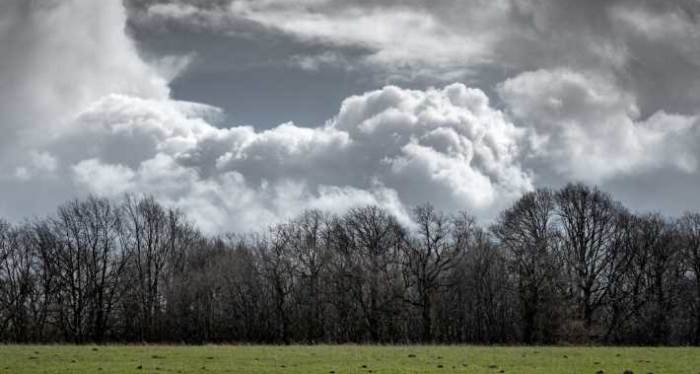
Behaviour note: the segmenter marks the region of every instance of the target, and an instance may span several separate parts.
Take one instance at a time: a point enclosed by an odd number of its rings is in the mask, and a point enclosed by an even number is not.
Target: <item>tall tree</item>
[[[280,224],[273,227],[268,238],[263,237],[256,239],[256,249],[261,258],[263,273],[269,287],[276,318],[275,328],[278,333],[278,339],[287,344],[291,344],[291,331],[293,300],[293,294],[297,285],[296,279],[293,275],[297,272],[297,264],[292,261],[291,248],[288,242],[290,237],[287,233],[288,227],[284,224]]]
[[[299,278],[300,287],[298,296],[300,305],[303,309],[301,317],[303,323],[307,342],[312,343],[322,338],[324,334],[324,317],[323,312],[325,305],[322,284],[330,257],[328,235],[328,218],[320,210],[304,211],[300,216],[291,222],[285,231],[293,260],[297,263],[295,275]]]
[[[550,343],[554,341],[556,332],[556,317],[558,305],[560,276],[559,272],[560,266],[557,256],[560,243],[560,237],[556,225],[556,209],[554,195],[550,190],[542,189],[525,194],[513,206],[502,213],[497,223],[492,230],[502,246],[507,252],[511,270],[516,278],[522,330],[522,338],[525,343]]]
[[[174,265],[173,256],[181,256],[184,248],[192,243],[192,231],[183,214],[176,210],[163,208],[153,197],[144,197],[140,198],[130,195],[125,198],[122,208],[124,212],[122,231],[123,238],[130,261],[129,268],[135,287],[131,289],[134,299],[130,306],[137,308],[138,339],[143,340],[157,340],[161,338],[161,315],[163,311],[164,301],[163,293],[169,281],[169,265]]]
[[[53,231],[58,239],[57,256],[59,266],[58,270],[59,278],[65,292],[60,298],[63,307],[67,338],[79,343],[85,340],[102,341],[110,326],[109,320],[116,296],[120,294],[120,278],[126,265],[126,257],[119,237],[121,218],[117,208],[108,200],[90,197],[83,201],[76,200],[59,207],[57,218],[53,222]]]
[[[407,244],[402,247],[404,251],[403,255],[404,267],[403,272],[406,285],[406,300],[412,305],[420,309],[422,332],[421,340],[426,343],[433,342],[433,312],[436,293],[450,286],[450,280],[447,276],[459,263],[467,248],[472,235],[475,223],[473,219],[465,213],[455,217],[450,216],[438,211],[430,204],[415,207],[413,214],[413,218],[416,224],[416,230],[415,237],[409,239]]]
[[[696,213],[686,213],[678,220],[678,228],[680,236],[681,253],[688,263],[688,268],[692,274],[694,281],[695,291],[693,301],[691,304],[694,317],[694,324],[693,343],[700,346],[700,214]]]
[[[605,280],[605,272],[617,251],[612,247],[617,244],[616,238],[618,221],[622,208],[620,204],[612,200],[610,196],[596,188],[592,189],[582,184],[570,184],[556,193],[557,215],[562,237],[561,246],[561,257],[565,266],[569,284],[568,293],[573,302],[584,329],[590,335],[596,333],[592,331],[595,315],[605,301],[609,288]]]
[[[351,209],[344,217],[343,221],[348,247],[343,249],[351,260],[352,266],[345,275],[353,280],[352,289],[367,327],[372,342],[383,340],[382,327],[391,327],[390,316],[395,313],[396,303],[399,296],[396,292],[399,274],[398,269],[398,261],[399,249],[402,244],[403,233],[402,229],[395,219],[385,211],[375,206]]]
[[[0,334],[6,330],[14,341],[27,342],[31,326],[30,304],[34,291],[35,275],[32,268],[33,256],[23,240],[21,230],[0,220]]]

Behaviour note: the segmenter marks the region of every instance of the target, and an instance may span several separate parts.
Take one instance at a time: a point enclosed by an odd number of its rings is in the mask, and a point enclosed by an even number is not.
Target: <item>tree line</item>
[[[17,224],[0,221],[0,341],[26,343],[69,342],[73,343],[102,342],[399,343],[557,344],[562,343],[635,344],[700,344],[700,214],[688,213],[673,219],[656,214],[635,214],[601,190],[581,184],[570,184],[558,190],[540,189],[524,195],[487,227],[481,227],[468,213],[448,214],[426,204],[412,209],[412,223],[403,225],[395,217],[377,206],[356,207],[339,216],[312,209],[290,220],[252,234],[205,236],[180,211],[158,204],[153,197],[129,195],[118,201],[94,197],[64,203],[54,215]]]

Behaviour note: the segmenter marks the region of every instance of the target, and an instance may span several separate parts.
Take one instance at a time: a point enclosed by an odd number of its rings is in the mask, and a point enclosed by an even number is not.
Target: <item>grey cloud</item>
[[[2,125],[4,135],[0,140],[0,170],[6,172],[26,160],[27,153],[47,139],[45,132],[56,134],[64,130],[66,123],[93,100],[114,91],[145,97],[167,97],[169,91],[165,80],[160,78],[153,70],[136,56],[132,41],[126,37],[121,29],[125,21],[125,17],[118,3],[99,4],[72,0],[41,2],[9,1],[3,3],[4,11],[0,13],[0,24],[4,32],[0,33],[0,49],[4,55],[0,62],[0,110],[3,114]],[[93,15],[101,15],[100,22],[78,24],[74,22],[74,17],[84,17],[86,13]]]
[[[116,195],[132,191],[152,193],[163,201],[182,208],[209,231],[244,230],[312,207],[339,211],[354,204],[380,204],[407,221],[406,206],[430,200],[445,209],[468,209],[487,219],[523,192],[545,183],[559,183],[572,178],[608,185],[638,206],[661,185],[650,175],[674,175],[681,184],[697,180],[699,128],[698,8],[694,2],[574,1],[339,1],[322,0],[198,1],[127,0],[125,9],[118,1],[69,0],[40,6],[18,0],[0,5],[0,47],[12,57],[0,59],[0,109],[4,113],[0,185],[11,201],[0,204],[0,213],[17,217],[81,193]],[[674,184],[680,199],[692,199],[687,188]],[[628,186],[643,181],[647,187],[637,194]],[[194,98],[225,109],[177,100]],[[250,111],[246,114],[223,112],[231,108]],[[230,118],[250,118],[239,123]]]
[[[312,48],[304,55],[307,65],[315,61],[329,65],[327,55],[344,56],[333,60],[342,65],[352,63],[379,82],[435,84],[461,80],[489,90],[499,82],[525,71],[562,68],[578,69],[614,77],[623,87],[637,95],[641,113],[646,117],[661,109],[690,115],[698,106],[700,82],[698,71],[698,17],[700,9],[696,2],[683,0],[642,2],[626,0],[562,1],[531,0],[527,1],[394,1],[378,2],[356,1],[254,1],[240,0],[200,2],[182,0],[140,6],[143,24],[159,23],[168,18],[165,9],[171,9],[170,20],[182,25],[209,24],[211,35],[230,32],[245,34],[248,29],[256,38],[277,40],[277,47],[293,46],[297,51]],[[229,24],[219,22],[221,18],[229,19]]]

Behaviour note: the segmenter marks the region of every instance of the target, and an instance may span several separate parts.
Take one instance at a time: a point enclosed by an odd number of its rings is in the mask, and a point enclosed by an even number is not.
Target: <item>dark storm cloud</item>
[[[323,67],[340,66],[329,73],[346,80],[370,77],[377,83],[395,81],[410,85],[416,82],[425,85],[457,80],[478,85],[487,90],[504,80],[524,71],[562,67],[600,72],[614,76],[621,89],[633,91],[638,98],[642,115],[647,116],[660,109],[689,114],[698,105],[697,92],[700,81],[697,74],[700,57],[697,51],[699,6],[694,1],[578,1],[574,0],[554,1],[391,1],[381,2],[355,1],[195,1],[163,2],[130,0],[135,29],[175,32],[175,36],[152,40],[148,47],[159,48],[173,40],[196,51],[203,45],[218,49],[219,53],[203,60],[210,65],[219,61],[253,71],[263,65],[284,69],[295,56],[306,56],[307,63],[318,57]],[[200,37],[188,45],[182,34],[196,34]],[[348,73],[342,65],[359,67],[361,72]],[[332,56],[343,56],[333,61],[323,60],[330,50]],[[365,82],[349,89],[367,87]]]
[[[164,1],[126,0],[129,13],[129,31],[137,40],[145,57],[155,56],[191,54],[193,58],[187,71],[170,84],[175,98],[208,103],[225,109],[232,123],[253,125],[263,128],[270,128],[287,121],[310,125],[322,123],[333,115],[339,103],[347,96],[376,88],[376,82],[364,72],[348,68],[368,52],[360,47],[341,48],[333,53],[347,62],[338,67],[336,60],[328,61],[327,46],[313,43],[303,43],[288,35],[262,26],[255,22],[228,14],[229,1]],[[184,7],[181,13],[159,13],[151,8],[158,5],[169,7]],[[326,56],[326,62],[321,61],[313,56]]]

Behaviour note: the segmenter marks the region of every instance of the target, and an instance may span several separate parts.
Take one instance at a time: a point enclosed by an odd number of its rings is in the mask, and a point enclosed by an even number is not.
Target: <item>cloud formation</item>
[[[519,142],[523,132],[507,121],[501,112],[491,108],[483,92],[457,84],[439,90],[413,91],[391,86],[348,99],[342,105],[336,118],[318,128],[304,128],[288,123],[266,131],[257,131],[251,127],[216,128],[203,120],[201,114],[214,109],[167,100],[144,99],[121,95],[111,95],[99,100],[78,116],[71,130],[48,148],[71,166],[70,175],[78,187],[92,193],[116,196],[128,192],[150,193],[186,210],[206,228],[215,231],[230,229],[242,230],[314,207],[340,211],[356,204],[379,204],[405,219],[407,206],[430,200],[444,209],[460,208],[486,214],[532,188],[531,177],[519,167]]]
[[[147,193],[184,210],[208,232],[244,231],[315,208],[339,212],[355,205],[378,204],[406,221],[409,206],[430,201],[445,210],[466,209],[486,220],[541,181],[581,180],[600,183],[623,177],[634,178],[663,169],[694,176],[698,174],[700,129],[697,74],[700,59],[697,26],[692,6],[638,5],[632,2],[508,1],[445,2],[429,9],[424,2],[386,2],[381,5],[326,0],[292,1],[127,1],[131,21],[158,27],[178,21],[209,33],[277,33],[303,44],[324,46],[325,52],[315,55],[296,55],[290,60],[313,72],[333,64],[353,64],[390,75],[435,77],[436,87],[405,88],[389,85],[346,98],[326,124],[306,128],[290,122],[265,130],[225,123],[221,108],[172,99],[169,84],[186,66],[190,57],[150,56],[146,60],[126,31],[127,9],[118,1],[65,0],[40,3],[13,0],[0,4],[0,48],[11,57],[0,59],[0,123],[4,135],[0,140],[0,185],[7,198],[0,205],[0,215],[17,218],[44,210],[68,198],[89,193],[116,197],[128,192]],[[486,71],[484,65],[496,72],[491,87],[474,88],[462,82],[446,84],[442,82]],[[673,54],[676,71],[662,69],[659,61],[648,55],[651,45]],[[587,22],[582,22],[563,7],[579,7]],[[685,91],[689,97],[668,101],[665,94]],[[656,92],[643,77],[650,75],[660,80]],[[345,53],[349,47],[363,52],[352,56]]]
[[[66,166],[63,161],[48,151],[47,147],[71,127],[76,115],[97,99],[114,92],[151,98],[167,99],[169,95],[168,82],[138,56],[134,43],[124,32],[126,15],[120,2],[60,1],[22,1],[10,0],[0,4],[0,102],[0,129],[0,190],[5,194],[0,204],[0,214],[14,218],[42,211],[42,207],[55,206],[57,201],[71,195],[72,187],[60,173]]]
[[[495,109],[482,91],[455,84],[442,89],[408,90],[390,86],[344,100],[336,117],[323,126],[308,129],[289,123],[262,132],[250,127],[218,128],[210,123],[218,114],[217,108],[171,100],[161,74],[143,62],[119,26],[124,20],[123,8],[116,6],[106,10],[83,0],[52,4],[50,9],[30,9],[29,14],[46,12],[45,18],[81,26],[73,32],[95,38],[80,42],[83,50],[98,44],[123,61],[118,65],[106,57],[79,56],[95,73],[80,72],[68,78],[59,73],[36,83],[36,92],[50,91],[63,79],[69,79],[80,89],[68,91],[57,108],[44,111],[34,102],[22,107],[50,118],[61,118],[60,131],[52,129],[48,138],[35,132],[30,162],[17,162],[14,183],[30,184],[51,178],[65,189],[114,196],[129,192],[150,193],[189,212],[206,230],[244,230],[315,207],[338,211],[357,204],[379,204],[405,219],[407,206],[432,200],[441,207],[470,209],[485,214],[532,187],[531,177],[518,165],[520,139],[524,134]],[[76,18],[111,17],[113,32],[96,32],[104,26],[60,17],[79,8]],[[76,59],[76,49],[52,55],[52,60],[60,66]],[[47,32],[34,37],[41,51],[54,37]],[[29,123],[23,129],[40,131],[44,125]],[[37,67],[29,67],[20,74],[30,77]],[[59,200],[71,195],[57,192],[52,197]]]
[[[697,172],[699,156],[697,146],[700,136],[700,117],[668,113],[660,111],[641,121],[635,96],[617,87],[611,79],[604,79],[598,76],[564,69],[525,72],[500,84],[498,92],[517,121],[532,130],[530,158],[542,164],[534,167],[555,172],[566,178],[599,183],[615,176],[648,172],[661,168],[675,168],[688,173]]]
[[[423,75],[442,81],[462,78],[481,82],[484,74],[497,75],[496,79],[525,71],[565,67],[594,70],[614,75],[636,89],[646,91],[649,77],[659,77],[667,83],[680,83],[677,77],[692,78],[684,86],[698,88],[699,78],[693,78],[690,71],[696,71],[700,62],[698,48],[698,18],[700,7],[692,0],[647,1],[621,0],[598,0],[581,2],[577,0],[545,1],[536,0],[444,1],[437,2],[421,1],[306,0],[302,1],[272,0],[226,0],[208,1],[186,0],[128,0],[136,25],[152,30],[177,26],[222,35],[240,36],[289,37],[306,46],[325,46],[326,52],[304,55],[306,64],[315,57],[321,63],[328,63],[328,56],[333,54],[336,64],[362,64],[383,72],[382,77],[410,80]],[[687,91],[672,97],[680,102]],[[663,92],[672,93],[671,86],[666,86]]]

